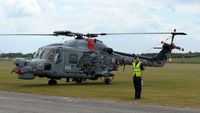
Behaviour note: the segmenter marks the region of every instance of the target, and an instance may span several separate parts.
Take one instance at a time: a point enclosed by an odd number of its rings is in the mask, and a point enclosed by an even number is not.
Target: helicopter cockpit
[[[42,48],[38,49],[38,50],[35,54],[33,58],[36,59],[48,59],[49,57],[55,50],[50,48]]]
[[[37,52],[37,54],[36,52],[33,58],[36,59],[47,59],[51,61],[55,61],[53,62],[58,63],[61,61],[61,52],[59,48],[40,48]]]

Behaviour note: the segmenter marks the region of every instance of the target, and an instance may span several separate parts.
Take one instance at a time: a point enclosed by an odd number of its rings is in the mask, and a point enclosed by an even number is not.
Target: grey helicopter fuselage
[[[51,79],[72,78],[76,79],[76,78],[97,80],[100,77],[108,77],[112,76],[111,71],[116,70],[118,66],[115,61],[116,57],[116,55],[108,53],[108,52],[103,50],[108,48],[107,46],[100,41],[96,39],[95,40],[94,51],[89,51],[88,48],[87,39],[77,39],[75,40],[71,40],[64,43],[51,44],[40,48],[38,50],[34,55],[32,60],[26,60],[16,59],[15,63],[17,66],[21,66],[22,70],[22,72],[18,73],[18,78],[23,79],[33,79],[36,77],[34,76],[42,77],[46,77]],[[89,68],[95,68],[93,69],[88,70],[88,72],[83,69],[85,65]]]

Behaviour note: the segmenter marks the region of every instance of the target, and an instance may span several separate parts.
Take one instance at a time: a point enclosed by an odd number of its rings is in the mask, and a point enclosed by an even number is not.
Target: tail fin
[[[148,66],[159,67],[165,66],[164,65],[166,62],[168,57],[171,53],[173,49],[177,49],[183,51],[184,51],[184,49],[175,45],[173,42],[174,40],[174,36],[177,35],[186,35],[186,33],[178,33],[174,32],[173,31],[172,36],[171,44],[166,43],[162,41],[161,42],[163,45],[162,49],[155,57],[149,58],[141,56],[140,57],[142,60],[144,64],[144,65]]]
[[[170,45],[166,43],[164,43],[161,51],[155,56],[151,58],[143,57],[145,56],[140,56],[140,58],[145,66],[147,66],[160,67],[164,66],[164,65],[166,62],[169,54],[171,54],[172,49]]]

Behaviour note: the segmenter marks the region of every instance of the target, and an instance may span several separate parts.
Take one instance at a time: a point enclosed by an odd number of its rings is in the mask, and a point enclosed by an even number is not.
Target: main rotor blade
[[[100,33],[95,35],[102,35],[100,36],[109,35],[139,35],[142,34],[140,35],[147,34],[166,34],[179,35],[188,35],[186,33],[182,32],[150,32],[144,33],[146,32],[143,32],[139,33]]]
[[[54,34],[0,34],[0,36],[54,36]]]
[[[77,33],[69,31],[56,31],[52,34],[33,34],[35,33],[29,34],[0,34],[0,36],[82,36],[91,37],[95,37],[109,35],[145,35],[147,34],[152,35],[156,34],[154,35],[161,34],[170,34],[174,36],[175,35],[187,35],[186,33],[182,32],[148,32],[144,33],[146,32],[134,33],[89,33],[87,34]]]

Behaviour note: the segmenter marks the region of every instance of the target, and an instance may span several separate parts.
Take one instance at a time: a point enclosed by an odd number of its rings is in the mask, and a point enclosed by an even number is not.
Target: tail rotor
[[[176,50],[184,51],[184,48],[177,46],[174,44],[174,39],[176,35],[188,35],[186,33],[178,32],[177,33],[175,28],[174,30],[175,31],[171,33],[172,35],[170,44],[167,43],[163,41],[161,41],[161,44],[163,44],[163,48],[165,46],[169,47],[171,51],[170,52],[168,56],[169,57],[169,61],[171,64],[172,58],[172,53],[171,53],[173,49],[178,49]]]

